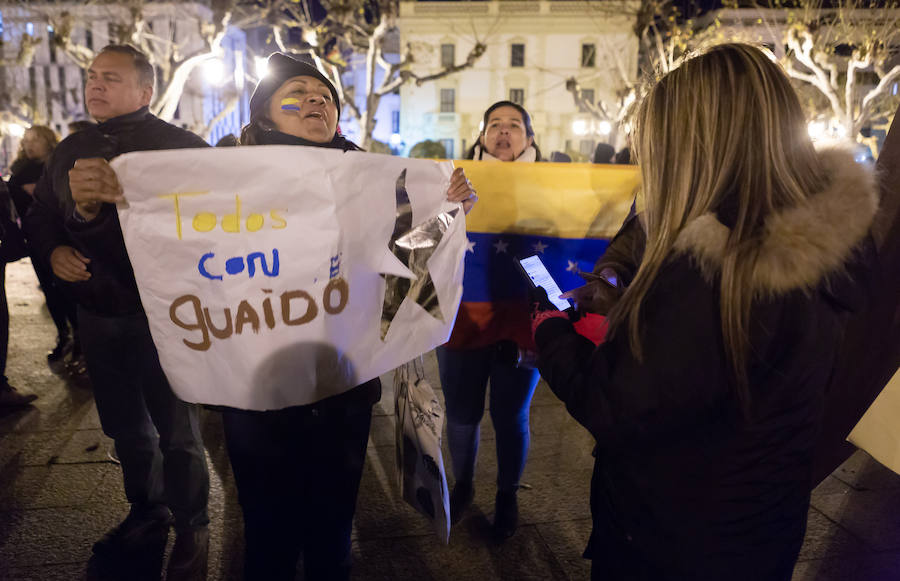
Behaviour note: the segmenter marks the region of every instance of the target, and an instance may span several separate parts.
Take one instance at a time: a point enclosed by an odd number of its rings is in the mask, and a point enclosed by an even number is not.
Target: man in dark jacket
[[[77,300],[82,342],[103,431],[114,440],[123,471],[124,487],[132,508],[127,518],[92,547],[97,557],[123,559],[144,548],[164,546],[173,517],[177,535],[166,579],[205,579],[208,547],[207,514],[209,479],[200,433],[197,408],[176,399],[160,366],[125,245],[114,202],[122,198],[121,186],[107,161],[126,152],[207,146],[201,138],[155,118],[148,110],[153,88],[153,69],[143,54],[130,46],[110,45],[101,50],[89,69],[85,89],[86,108],[100,124],[71,135],[57,147],[35,192],[35,201],[26,220],[26,228],[37,254],[49,260],[55,275]]]
[[[5,288],[5,268],[7,261],[13,261],[21,258],[21,251],[24,247],[24,240],[13,217],[13,205],[5,182],[0,179],[0,408],[16,408],[30,405],[37,397],[36,395],[19,393],[17,389],[10,385],[5,374],[9,334],[9,314]]]

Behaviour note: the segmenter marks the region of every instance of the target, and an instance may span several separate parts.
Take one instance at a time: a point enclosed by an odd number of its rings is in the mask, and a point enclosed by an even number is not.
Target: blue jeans
[[[441,382],[446,404],[448,441],[456,482],[473,481],[480,434],[479,425],[485,409],[485,393],[490,380],[490,415],[495,429],[498,465],[497,485],[500,491],[512,491],[517,489],[526,462],[529,444],[529,413],[531,400],[539,378],[538,370],[516,367],[512,358],[501,354],[500,343],[476,349],[456,350],[439,347],[436,351]]]
[[[180,401],[172,391],[160,365],[146,317],[143,313],[127,316],[104,317],[79,307],[80,333],[83,350],[103,431],[113,440],[121,463],[126,497],[137,509],[162,504],[170,507],[178,528],[191,528],[205,525],[209,522],[207,510],[209,477],[199,425],[198,406]]]

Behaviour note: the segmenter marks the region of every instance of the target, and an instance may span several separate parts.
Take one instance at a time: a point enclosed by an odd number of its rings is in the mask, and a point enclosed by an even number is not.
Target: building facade
[[[371,138],[388,146],[393,154],[402,154],[404,149],[400,132],[400,113],[401,103],[399,90],[381,96],[375,118],[376,122]],[[366,108],[366,96],[365,91],[367,71],[366,66],[366,54],[357,53],[350,56],[348,71],[342,76],[343,87],[354,87],[355,103],[360,112]],[[340,127],[342,132],[347,138],[356,143],[361,143],[362,138],[358,121],[349,113],[349,108],[344,106]],[[396,30],[389,34],[385,44],[385,60],[392,63],[399,62],[399,36]],[[376,88],[381,86],[385,72],[381,66],[376,66],[374,84]]]
[[[48,125],[62,137],[67,135],[69,122],[90,118],[84,106],[83,91],[86,73],[55,41],[54,15],[66,11],[72,15],[72,42],[93,52],[116,40],[118,28],[130,18],[125,6],[34,1],[26,3],[0,3],[0,32],[2,36],[0,78],[0,167],[6,168],[16,153],[18,141],[27,126],[33,123]],[[222,44],[222,50],[211,65],[197,66],[186,84],[171,122],[201,134],[213,143],[224,134],[237,132],[248,116],[247,97],[253,87],[243,73],[249,66],[245,32],[230,28]],[[213,18],[209,8],[199,3],[154,3],[143,5],[143,16],[150,34],[176,46],[180,55],[190,55],[204,48],[203,41],[198,33],[200,26]],[[33,57],[24,64],[16,61],[25,36],[36,39]],[[165,89],[157,83],[157,94]]]
[[[623,75],[633,79],[637,73],[638,41],[632,30],[637,3],[579,1],[516,0],[401,2],[399,25],[402,47],[411,42],[416,51],[416,73],[425,74],[440,71],[444,65],[463,62],[477,39],[487,44],[488,50],[471,68],[421,85],[407,84],[400,89],[399,130],[408,148],[425,139],[441,141],[449,158],[461,158],[477,137],[484,110],[498,100],[509,100],[522,104],[531,114],[538,144],[547,158],[554,150],[589,158],[597,142],[616,140],[586,113],[578,110],[565,81],[574,76],[594,100],[615,103],[615,94],[622,86]]]

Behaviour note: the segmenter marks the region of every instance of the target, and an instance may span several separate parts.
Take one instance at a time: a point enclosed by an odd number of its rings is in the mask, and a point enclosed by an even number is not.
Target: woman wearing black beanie
[[[294,580],[299,556],[303,552],[306,581],[349,579],[352,522],[364,463],[373,405],[380,400],[381,386],[377,378],[342,393],[311,404],[270,411],[224,410],[223,417],[227,447],[236,482],[245,523],[245,580]],[[295,145],[332,148],[348,151],[361,149],[336,131],[340,113],[340,99],[331,81],[313,66],[276,52],[268,58],[268,73],[259,83],[250,100],[251,119],[239,138],[241,145]],[[461,168],[452,174],[448,195],[450,201],[461,202],[468,212],[476,198]]]

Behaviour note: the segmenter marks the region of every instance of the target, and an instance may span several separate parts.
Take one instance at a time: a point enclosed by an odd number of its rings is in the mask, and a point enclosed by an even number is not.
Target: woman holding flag
[[[437,349],[440,377],[447,410],[447,435],[456,483],[450,495],[451,522],[458,522],[474,497],[474,475],[480,435],[480,422],[484,413],[487,386],[490,379],[490,414],[496,433],[498,468],[494,523],[494,534],[502,540],[515,534],[518,522],[517,492],[526,461],[529,444],[529,409],[539,375],[536,369],[518,366],[517,362],[520,349],[527,340],[527,305],[523,304],[517,315],[518,324],[501,325],[502,338],[489,333],[470,333],[470,325],[459,325],[460,319],[466,316],[464,304],[450,341]],[[469,159],[509,162],[535,162],[541,159],[540,151],[534,141],[534,132],[529,114],[522,106],[509,101],[500,101],[490,106],[484,114],[481,131],[477,141],[467,154]],[[518,327],[524,328],[524,340],[515,333]]]

